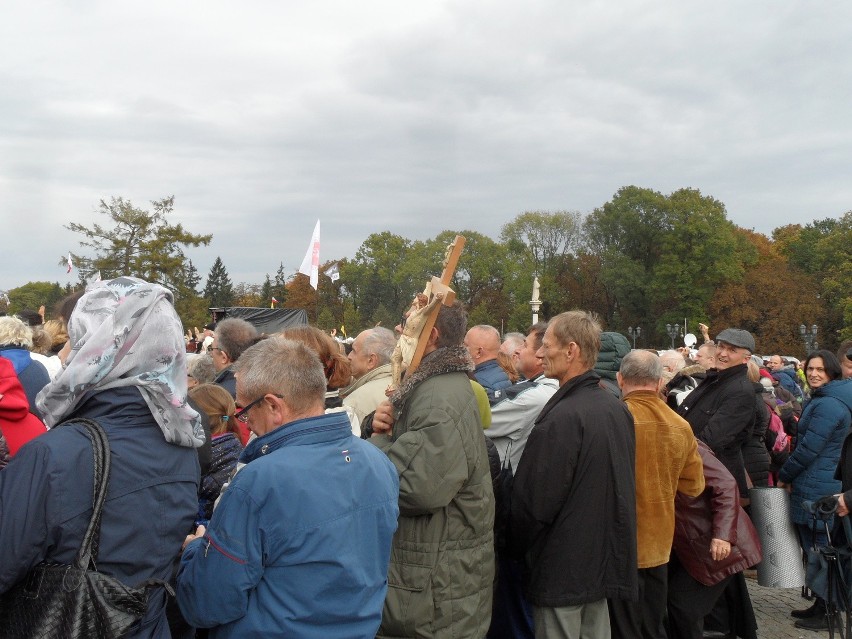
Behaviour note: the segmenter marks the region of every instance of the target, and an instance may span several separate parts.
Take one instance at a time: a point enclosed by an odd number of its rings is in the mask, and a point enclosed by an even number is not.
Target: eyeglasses
[[[242,423],[246,423],[248,419],[248,414],[249,410],[259,403],[265,399],[266,395],[263,395],[245,406],[235,413],[235,418]],[[283,396],[276,394],[272,394],[279,399],[283,399]]]

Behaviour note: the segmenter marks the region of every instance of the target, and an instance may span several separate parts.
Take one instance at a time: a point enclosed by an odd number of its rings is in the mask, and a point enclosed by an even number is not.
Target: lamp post
[[[683,335],[681,327],[678,325],[666,324],[666,331],[671,339],[671,348],[674,349],[674,340],[678,337]]]
[[[537,276],[534,277],[532,296],[530,303],[532,311],[532,324],[538,323],[538,315],[542,302],[540,298],[540,285]]]
[[[637,348],[636,347],[636,340],[641,334],[641,327],[628,327],[627,332],[631,336],[633,343],[633,349]]]
[[[800,334],[804,342],[805,346],[806,355],[818,349],[818,345],[816,338],[818,332],[818,328],[816,324],[814,324],[808,329],[804,323],[799,328]]]

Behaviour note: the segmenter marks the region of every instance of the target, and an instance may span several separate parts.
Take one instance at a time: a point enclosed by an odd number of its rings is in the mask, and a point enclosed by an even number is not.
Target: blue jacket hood
[[[12,362],[16,374],[20,375],[33,361],[28,350],[21,348],[14,347],[10,348],[4,348],[0,351],[0,355]]]
[[[848,409],[852,412],[852,378],[848,379],[834,380],[823,386],[814,390],[813,393],[814,396],[823,396],[832,397],[844,403]]]

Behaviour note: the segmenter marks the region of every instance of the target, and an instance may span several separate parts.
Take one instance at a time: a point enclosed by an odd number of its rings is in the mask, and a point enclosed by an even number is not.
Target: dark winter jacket
[[[630,343],[624,335],[616,332],[602,332],[601,337],[601,347],[593,370],[601,377],[601,385],[617,397],[621,398],[621,392],[616,380],[616,374],[623,358],[631,349]]]
[[[765,442],[766,431],[769,421],[769,412],[763,397],[764,386],[759,383],[752,383],[754,390],[754,422],[750,433],[743,446],[742,453],[745,467],[753,486],[762,487],[768,486],[768,481],[770,462],[770,457]]]
[[[214,503],[219,496],[223,486],[228,480],[236,465],[243,448],[238,436],[230,432],[211,437],[211,463],[208,472],[202,476],[199,494],[199,509],[197,525],[207,525],[212,515]]]
[[[214,382],[227,390],[235,400],[236,398],[236,379],[233,371],[231,367],[228,367],[219,372],[214,381]]]
[[[588,603],[607,598],[633,600],[637,598],[637,547],[635,481],[635,433],[633,419],[625,404],[599,385],[600,378],[594,371],[587,371],[562,385],[543,408],[530,435],[514,479],[510,512],[510,545],[515,555],[524,558],[526,566],[525,591],[528,601],[537,606],[558,607]]]
[[[473,372],[476,381],[485,389],[490,401],[494,401],[495,397],[495,392],[510,387],[512,383],[505,371],[500,366],[496,359],[483,362],[477,365]]]
[[[197,507],[199,472],[196,450],[167,443],[142,396],[134,386],[100,392],[82,402],[73,417],[95,418],[107,434],[112,455],[112,465],[107,498],[102,515],[98,569],[132,586],[150,578],[171,580],[174,561],[186,536],[190,532]],[[0,474],[0,592],[6,591],[42,560],[71,564],[80,544],[91,515],[93,478],[91,442],[82,426],[63,423],[26,444]],[[150,593],[148,610],[139,627],[127,636],[135,638],[169,638],[165,614],[165,591],[159,587]]]
[[[720,371],[715,369],[708,370],[704,381],[684,399],[677,412],[689,422],[697,438],[706,443],[737,480],[741,496],[748,497],[748,490],[742,452],[743,445],[753,431],[755,414],[755,391],[747,376],[747,365],[741,364]]]
[[[699,441],[698,448],[704,466],[705,491],[695,499],[678,492],[675,500],[676,518],[673,551],[682,565],[693,578],[705,585],[714,585],[726,577],[751,567],[762,561],[762,552],[758,534],[748,516],[740,505],[736,480],[705,444]],[[717,561],[711,557],[710,548],[712,538],[725,540],[731,544],[731,552],[727,558]]]
[[[801,524],[811,524],[812,518],[801,502],[812,501],[840,491],[842,485],[834,477],[840,459],[842,445],[852,423],[852,379],[832,381],[811,391],[811,398],[804,407],[798,426],[798,433],[793,451],[778,474],[779,481],[792,485],[790,504],[792,521]]]

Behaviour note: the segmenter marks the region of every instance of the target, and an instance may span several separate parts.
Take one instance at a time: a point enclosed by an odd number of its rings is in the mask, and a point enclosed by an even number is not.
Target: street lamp
[[[666,331],[671,339],[671,349],[674,349],[674,340],[678,337],[683,335],[681,327],[678,325],[666,324]]]
[[[818,344],[816,340],[818,329],[817,325],[813,324],[810,328],[810,332],[808,329],[803,323],[799,328],[800,334],[804,342],[805,346],[806,355],[818,349]]]
[[[641,334],[641,327],[628,327],[627,332],[631,336],[633,343],[633,349],[637,348],[636,347],[636,340]]]

